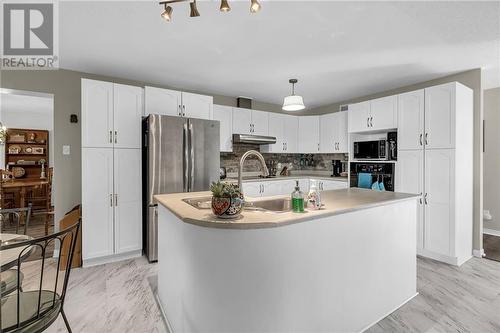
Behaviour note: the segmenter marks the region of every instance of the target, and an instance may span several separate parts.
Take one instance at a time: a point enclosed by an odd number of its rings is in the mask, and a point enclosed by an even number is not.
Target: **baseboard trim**
[[[115,262],[136,258],[142,256],[142,250],[137,250],[135,251],[134,251],[108,256],[96,258],[86,259],[83,260],[83,267],[88,267],[100,265]]]
[[[483,258],[485,255],[484,249],[476,250],[475,248],[473,251],[473,256],[479,258]]]
[[[446,263],[452,265],[456,266],[460,266],[467,261],[472,258],[472,255],[464,257],[453,257],[440,254],[429,251],[422,249],[418,249],[417,251],[417,255],[419,256],[428,258]]]
[[[360,331],[360,333],[365,331],[369,329],[371,327],[375,325],[382,320],[400,308],[417,296],[420,294],[418,292],[406,300],[398,306],[393,309],[383,316],[368,326],[364,328]]]
[[[500,236],[500,230],[489,229],[487,228],[483,228],[483,234],[486,234],[496,236]]]
[[[158,292],[155,292],[154,295],[161,314],[168,331],[168,333],[174,333],[172,329],[169,321],[164,310],[164,308],[159,297]]]

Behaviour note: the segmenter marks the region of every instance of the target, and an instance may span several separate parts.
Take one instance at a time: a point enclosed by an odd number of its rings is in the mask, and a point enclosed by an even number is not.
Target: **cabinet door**
[[[308,193],[310,188],[310,180],[308,179],[300,179],[299,182],[299,186],[302,192],[304,193]],[[296,183],[294,179],[293,187]],[[291,194],[291,191],[290,192]]]
[[[214,105],[213,110],[213,120],[216,120],[220,122],[220,152],[233,152],[232,141],[232,107],[218,105]]]
[[[141,148],[141,122],[143,111],[143,89],[140,87],[114,84],[114,134],[114,148]]]
[[[166,115],[175,116],[181,116],[181,92],[179,91],[150,87],[145,87],[145,115],[154,114]]]
[[[261,197],[262,195],[262,183],[258,182],[247,182],[242,184],[243,193],[245,197]]]
[[[423,148],[418,150],[398,150],[398,160],[396,165],[395,186],[395,191],[398,192],[410,193],[422,195],[423,191],[424,163],[424,152]],[[423,215],[424,211],[422,196],[419,200],[417,212],[417,245],[419,249],[423,249],[424,235]]]
[[[322,180],[322,190],[329,190],[344,189],[348,187],[347,184],[347,182],[338,181]]]
[[[398,149],[404,150],[413,149],[421,149],[423,145],[424,125],[424,112],[425,108],[424,97],[424,90],[420,90],[398,95]]]
[[[285,153],[298,153],[298,127],[299,117],[295,116],[285,115],[284,120],[283,134],[285,139]],[[270,129],[271,132],[271,126]]]
[[[298,153],[317,153],[319,150],[319,116],[304,116],[299,118]]]
[[[111,255],[114,253],[113,238],[113,148],[82,148],[82,251],[84,260]]]
[[[296,180],[282,180],[284,181],[279,181],[280,189],[280,194],[283,195],[292,195],[290,194],[294,191],[296,184]],[[300,181],[299,180],[299,185],[300,189],[303,193],[307,193],[306,191],[300,183]]]
[[[364,102],[348,105],[348,125],[349,133],[352,133],[368,131],[370,130],[369,124],[370,108],[370,102],[366,101],[368,102]]]
[[[281,181],[268,181],[266,182],[262,182],[263,186],[263,191],[262,196],[266,197],[269,196],[276,196],[284,194],[283,192],[282,185],[283,185]]]
[[[370,130],[384,130],[393,129],[397,128],[397,95],[371,100],[370,103]]]
[[[335,114],[328,114],[320,116],[320,153],[334,153],[337,147],[335,139],[337,130],[338,130],[336,120]]]
[[[82,124],[82,147],[89,147],[102,148],[113,147],[113,83],[86,79],[82,79],[81,84],[82,114],[81,112]]]
[[[269,134],[269,114],[268,112],[258,111],[252,111],[252,118],[253,130],[252,134],[257,135],[268,136]]]
[[[182,92],[182,115],[188,118],[211,119],[213,104],[213,97],[204,95]]]
[[[454,150],[445,149],[425,150],[425,192],[427,196],[425,210],[425,234],[424,245],[426,250],[445,255],[452,255],[451,247],[453,215],[454,173]]]
[[[454,148],[455,134],[455,86],[452,84],[438,86],[425,89],[425,134],[426,148],[430,149],[439,148]]]
[[[336,119],[337,129],[335,138],[337,143],[337,148],[335,152],[338,153],[348,153],[348,135],[347,130],[348,124],[347,119],[348,121],[348,112],[340,112],[334,113]]]
[[[252,134],[251,132],[252,116],[252,112],[250,109],[238,108],[233,108],[233,133],[236,134]]]
[[[141,179],[141,149],[114,149],[114,198],[115,216],[114,223],[115,245],[115,253],[123,253],[142,249],[142,212]]]
[[[284,134],[285,124],[285,120],[287,116],[282,114],[276,113],[269,113],[269,135],[276,137],[276,143],[274,144],[265,145],[261,146],[261,152],[276,153],[281,153],[285,151],[285,147],[286,139]]]

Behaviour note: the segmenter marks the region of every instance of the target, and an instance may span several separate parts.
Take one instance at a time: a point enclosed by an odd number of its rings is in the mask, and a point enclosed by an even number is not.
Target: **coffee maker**
[[[340,177],[342,172],[344,171],[343,168],[343,164],[341,160],[332,160],[333,172],[332,177]]]

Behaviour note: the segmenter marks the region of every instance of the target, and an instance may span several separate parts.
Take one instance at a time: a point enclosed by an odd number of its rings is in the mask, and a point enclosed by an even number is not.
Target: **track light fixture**
[[[169,5],[173,3],[184,2],[190,1],[190,17],[196,17],[200,16],[197,6],[196,0],[167,0],[159,2],[159,4],[164,6],[164,10],[161,14],[162,18],[169,22],[171,21],[173,8]],[[255,13],[261,10],[261,5],[258,0],[251,0],[250,11],[251,13]],[[229,12],[231,9],[228,0],[221,0],[220,11],[223,12]]]

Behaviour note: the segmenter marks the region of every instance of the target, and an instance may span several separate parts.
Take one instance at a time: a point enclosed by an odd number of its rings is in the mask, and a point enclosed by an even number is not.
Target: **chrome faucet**
[[[242,175],[243,165],[245,161],[250,155],[254,155],[258,158],[261,163],[262,171],[264,177],[267,177],[269,174],[268,169],[266,165],[264,157],[258,151],[252,150],[248,150],[250,151],[245,152],[241,158],[240,161],[238,171],[238,186],[241,192],[243,193],[242,188]]]

